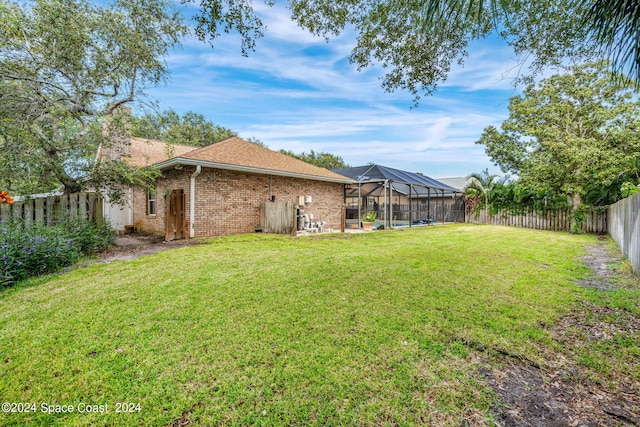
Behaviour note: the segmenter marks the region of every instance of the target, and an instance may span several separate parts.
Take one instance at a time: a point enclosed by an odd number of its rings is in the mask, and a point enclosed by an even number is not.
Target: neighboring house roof
[[[469,184],[474,180],[472,178],[462,177],[451,177],[449,178],[438,178],[438,182],[439,181],[457,189],[460,191],[464,192]]]
[[[128,161],[135,166],[146,166],[167,160],[173,157],[182,155],[189,152],[197,149],[197,147],[177,144],[168,143],[163,141],[153,140],[134,137],[130,139],[131,144],[129,150]]]
[[[96,161],[118,160],[122,159],[135,166],[141,167],[151,165],[188,152],[196,149],[198,147],[170,143],[162,141],[135,137],[132,137],[116,143],[106,148],[100,145],[97,152]]]
[[[249,172],[266,174],[345,183],[353,182],[352,180],[323,168],[305,162],[295,158],[235,137],[214,144],[187,152],[177,154],[170,159],[158,162],[157,166],[162,169],[170,168],[180,165],[200,165],[204,167],[211,167]]]
[[[350,168],[335,169],[332,171],[362,183],[371,182],[390,181],[394,183],[394,187],[398,190],[400,190],[397,184],[405,184],[407,187],[405,192],[409,193],[408,186],[411,185],[427,188],[456,192],[457,189],[431,178],[427,176],[405,171],[379,165],[368,165]]]

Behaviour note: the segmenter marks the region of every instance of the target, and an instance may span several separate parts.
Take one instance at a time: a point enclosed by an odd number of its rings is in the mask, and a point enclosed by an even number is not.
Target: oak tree
[[[316,152],[312,149],[308,154],[307,152],[295,153],[290,150],[280,150],[281,153],[285,154],[298,159],[317,166],[331,170],[332,169],[347,168],[350,166],[345,163],[343,157],[326,152]]]
[[[50,190],[62,186],[67,193],[79,191],[92,183],[91,174],[108,180],[118,178],[133,180],[145,177],[130,170],[125,174],[126,165],[111,163],[98,170],[93,165],[98,144],[108,145],[110,141],[103,138],[101,122],[120,108],[144,96],[144,89],[163,83],[168,71],[164,58],[187,32],[179,14],[172,12],[166,0],[117,0],[109,4],[94,5],[84,0],[36,0],[28,2],[0,0],[0,84],[0,186],[19,193]],[[112,119],[111,128],[120,122]]]
[[[181,115],[170,109],[161,112],[153,113],[149,112],[141,116],[136,116],[132,117],[132,126],[131,130],[132,136],[165,141],[170,143],[196,146],[201,147],[225,140],[238,135],[232,130],[216,124],[208,120],[201,114],[191,111]]]
[[[539,85],[530,85],[521,96],[510,98],[508,119],[497,129],[492,126],[487,127],[477,143],[485,145],[486,152],[503,171],[518,174],[520,183],[533,189],[569,195],[574,213],[579,209],[586,191],[593,186],[606,187],[626,174],[636,173],[640,154],[640,101],[631,88],[624,89],[614,82],[615,78],[603,62],[571,67],[567,73],[554,75],[541,81]]]

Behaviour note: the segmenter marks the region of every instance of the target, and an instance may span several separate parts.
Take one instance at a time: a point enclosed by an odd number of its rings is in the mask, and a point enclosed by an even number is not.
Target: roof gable
[[[174,144],[162,141],[146,139],[134,137],[130,139],[129,155],[125,156],[130,164],[142,167],[147,166],[167,160],[171,158],[185,154],[191,151],[197,150],[197,147],[178,144]]]
[[[448,178],[437,178],[440,182],[444,183],[461,191],[465,191],[468,186],[473,182],[473,179],[468,177],[452,177]]]

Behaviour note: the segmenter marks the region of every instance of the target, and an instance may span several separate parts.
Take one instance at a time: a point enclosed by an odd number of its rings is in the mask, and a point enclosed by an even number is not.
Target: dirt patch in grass
[[[612,251],[610,247],[605,243],[607,238],[600,236],[598,244],[585,246],[587,253],[582,260],[591,271],[590,277],[584,280],[577,281],[580,285],[594,288],[605,291],[620,287],[620,276],[625,274],[613,266],[622,262],[623,258],[619,251]]]
[[[118,236],[115,240],[113,246],[108,250],[100,254],[97,263],[106,263],[119,260],[124,261],[136,259],[140,257],[148,255],[169,249],[202,244],[205,243],[198,240],[190,239],[185,239],[169,241],[165,241],[162,237],[137,234],[129,234],[131,235]]]
[[[640,318],[627,309],[581,301],[549,331],[549,335],[558,345],[559,350],[544,349],[545,359],[543,366],[528,364],[514,357],[504,357],[499,367],[483,371],[483,375],[496,394],[498,401],[493,410],[496,426],[619,426],[640,425],[640,383],[638,376],[640,361],[628,349],[636,349],[640,340]],[[590,277],[577,283],[604,293],[623,288],[638,287],[639,278],[623,268],[621,256],[603,239],[595,245],[588,246],[584,261],[591,271]]]
[[[637,425],[640,421],[640,408],[637,403],[640,395],[636,389],[621,389],[615,390],[597,385],[585,377],[581,369],[575,366],[569,366],[565,369],[542,369],[510,359],[505,361],[500,369],[484,373],[487,381],[498,397],[499,403],[494,409],[496,426],[546,426],[550,427],[579,426],[618,426]]]

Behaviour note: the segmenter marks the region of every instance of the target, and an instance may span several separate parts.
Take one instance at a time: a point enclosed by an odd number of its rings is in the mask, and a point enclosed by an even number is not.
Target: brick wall
[[[252,233],[260,222],[260,204],[269,201],[271,196],[275,196],[275,201],[291,201],[297,204],[299,195],[310,195],[313,202],[305,206],[305,213],[314,215],[314,221],[325,221],[330,228],[339,229],[341,221],[341,207],[343,203],[343,184],[286,177],[247,173],[219,169],[203,168],[201,173],[196,179],[195,237],[203,237],[245,233]],[[186,204],[186,227],[188,231],[189,211],[189,177],[194,171],[195,167],[185,167],[179,171],[174,170],[166,171],[163,178],[158,179],[156,188],[157,192],[157,213],[155,217],[148,216],[146,212],[146,192],[141,188],[134,189],[134,215],[136,229],[142,232],[163,235],[165,220],[165,195],[176,189],[182,188],[185,192]]]
[[[134,187],[133,192],[133,200],[134,226],[136,230],[143,233],[160,235],[164,236],[165,232],[165,213],[166,197],[175,189],[184,189],[186,200],[186,208],[188,212],[189,194],[189,178],[196,168],[190,167],[185,167],[179,171],[173,169],[168,171],[163,171],[163,177],[157,180],[156,187],[156,215],[147,215],[147,194],[146,189],[139,187]],[[187,220],[185,226],[188,234],[188,214],[186,216]]]

